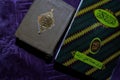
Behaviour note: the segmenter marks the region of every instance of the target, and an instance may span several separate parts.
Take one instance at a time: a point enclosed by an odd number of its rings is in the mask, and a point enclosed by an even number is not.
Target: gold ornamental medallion
[[[39,16],[38,17],[38,31],[39,35],[40,33],[52,28],[54,26],[54,22],[53,11],[55,10],[51,9],[51,11],[44,13]]]
[[[100,50],[101,46],[101,39],[99,38],[94,38],[91,43],[90,46],[90,53],[95,54]]]

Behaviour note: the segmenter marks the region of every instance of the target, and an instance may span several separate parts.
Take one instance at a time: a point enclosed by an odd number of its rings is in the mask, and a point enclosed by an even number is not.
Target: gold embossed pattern
[[[44,13],[39,16],[38,17],[38,33],[40,33],[46,31],[48,29],[52,29],[52,28],[54,24],[54,23],[53,11],[55,10],[51,9],[51,11]]]

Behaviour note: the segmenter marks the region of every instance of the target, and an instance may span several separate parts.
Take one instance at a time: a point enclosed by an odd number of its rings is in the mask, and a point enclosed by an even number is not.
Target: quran
[[[110,80],[112,73],[113,69],[114,69],[118,59],[120,55],[120,42],[119,44],[120,38],[120,8],[119,1],[111,0],[94,0],[88,1],[84,0],[80,8],[79,7],[79,11],[77,14],[76,18],[73,23],[66,38],[60,51],[56,56],[55,58],[56,62],[56,68],[60,68],[69,73],[80,78],[80,80]]]
[[[71,22],[74,16],[75,12],[76,11],[74,7],[73,7],[69,4],[68,4],[62,0],[35,0],[30,9],[24,18],[15,34],[17,38],[18,39],[23,42],[49,55],[49,56],[53,56],[53,53],[57,52],[58,48],[59,50],[59,45],[57,48],[56,46],[61,44],[63,38],[65,34],[65,30],[67,30],[68,29]],[[39,53],[37,54],[41,54],[43,53]]]

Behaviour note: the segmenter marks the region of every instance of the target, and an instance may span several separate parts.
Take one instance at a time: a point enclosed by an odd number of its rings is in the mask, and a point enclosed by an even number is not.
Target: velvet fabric
[[[73,77],[72,77],[66,74],[62,73],[58,71],[53,68],[54,62],[52,62],[49,64],[48,64],[42,59],[38,58],[33,55],[29,53],[25,50],[15,44],[16,40],[16,39],[15,35],[14,35],[22,20],[25,15],[30,7],[31,3],[32,5],[33,0],[0,0],[0,80],[80,80]],[[118,64],[115,70],[114,71],[113,75],[112,80],[120,80],[120,75],[119,77],[120,71],[120,59],[118,63]],[[70,3],[72,6],[77,7],[79,0],[66,0],[66,2]]]

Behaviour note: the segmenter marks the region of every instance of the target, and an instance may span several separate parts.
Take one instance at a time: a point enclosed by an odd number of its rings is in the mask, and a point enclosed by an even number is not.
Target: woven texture
[[[61,73],[57,71],[53,68],[54,63],[46,64],[44,61],[44,60],[38,58],[32,55],[25,50],[24,50],[18,46],[15,45],[16,39],[14,35],[16,31],[24,16],[25,16],[33,1],[34,0],[0,0],[0,80],[78,80],[80,79],[76,79],[65,74]],[[119,76],[120,72],[120,66],[119,61],[118,65],[114,71],[113,77],[112,80],[119,80],[120,78]],[[67,2],[72,3],[72,5],[75,6],[78,4],[78,0],[66,0]],[[74,5],[73,2],[75,3]]]
[[[83,1],[83,3],[72,26],[69,32],[67,37],[64,42],[63,46],[58,56],[56,61],[61,64],[68,67],[80,72],[81,73],[92,76],[96,80],[101,80],[110,79],[110,77],[115,66],[117,62],[117,60],[120,54],[120,47],[119,43],[120,39],[120,26],[116,28],[109,28],[109,27],[104,25],[96,19],[95,14],[94,16],[94,11],[98,9],[103,9],[110,13],[110,14],[114,14],[114,15],[120,22],[120,8],[119,1],[103,0],[93,0],[91,1]],[[78,51],[101,62],[105,65],[105,69],[101,70],[100,70],[85,63],[79,60],[75,59],[72,53],[74,51]],[[95,54],[91,54],[90,47],[92,40],[96,39],[94,38],[98,38],[101,40],[100,45],[101,43],[101,47],[99,51]]]

